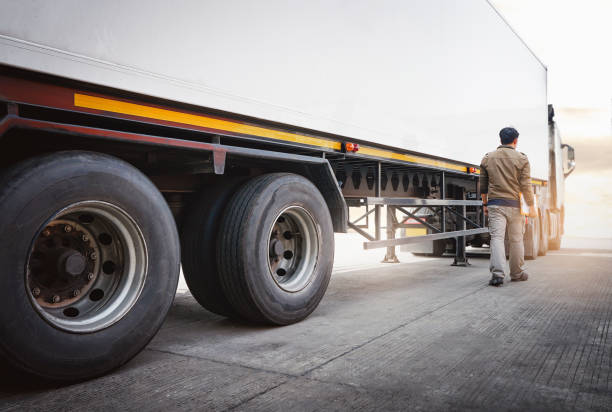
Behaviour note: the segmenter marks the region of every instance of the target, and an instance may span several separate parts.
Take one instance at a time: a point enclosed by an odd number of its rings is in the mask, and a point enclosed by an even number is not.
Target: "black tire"
[[[205,187],[190,206],[182,223],[181,238],[181,252],[184,277],[191,293],[198,303],[211,312],[224,316],[233,317],[237,315],[227,298],[222,288],[216,261],[216,253],[220,221],[231,197],[245,178],[242,178],[211,185]]]
[[[443,255],[446,250],[447,240],[445,239],[440,239],[438,240],[434,240],[433,243],[433,252],[430,256],[439,257],[443,256]]]
[[[482,248],[484,243],[482,238],[480,237],[474,237],[470,243],[470,247],[471,246],[475,248]]]
[[[560,250],[561,246],[561,236],[557,236],[556,238],[550,239],[548,244],[549,246],[549,250]]]
[[[540,231],[540,238],[538,254],[540,256],[546,256],[549,247],[548,234],[548,226],[547,219],[540,216],[539,221],[541,230]]]
[[[256,322],[280,325],[295,323],[307,317],[317,307],[325,292],[330,279],[334,253],[334,240],[331,218],[323,197],[314,185],[302,176],[283,173],[274,173],[260,176],[248,182],[235,193],[222,220],[217,260],[223,289],[234,309],[245,319]],[[298,249],[287,262],[297,262],[298,268],[312,268],[308,270],[295,271],[297,285],[294,291],[288,288],[291,283],[283,284],[278,271],[273,274],[271,245],[276,241],[275,228],[299,217],[291,217],[293,213],[303,214],[304,221],[313,226],[311,230],[301,229],[303,233],[298,236],[290,236],[303,248],[307,238],[312,251],[317,251],[313,257],[298,258]],[[294,275],[288,269],[286,278],[289,283]],[[285,262],[281,259],[279,265]]]
[[[180,248],[174,219],[163,197],[147,177],[130,165],[116,158],[95,153],[74,151],[57,153],[27,160],[7,170],[0,179],[0,260],[3,271],[0,281],[0,357],[18,369],[45,379],[69,381],[89,378],[101,375],[125,363],[142,350],[160,328],[173,301],[178,280],[180,256]],[[33,296],[38,295],[30,290],[34,269],[30,268],[30,253],[42,236],[48,236],[52,218],[71,204],[78,214],[80,205],[93,203],[124,212],[128,223],[140,231],[137,240],[145,249],[134,249],[147,260],[145,265],[132,264],[133,273],[144,273],[138,288],[116,286],[116,290],[126,290],[133,298],[122,312],[95,330],[94,322],[91,331],[59,327]],[[88,304],[95,299],[92,294],[84,295],[75,298]],[[100,307],[112,314],[106,298],[100,301]],[[130,279],[136,275],[126,276],[124,270],[117,270],[119,279]],[[91,319],[83,312],[78,319]],[[119,293],[116,302],[125,302]],[[95,282],[105,278],[96,274]],[[126,268],[133,261],[125,259]],[[114,299],[116,295],[109,293],[108,299]],[[64,220],[72,215],[61,215]],[[100,247],[101,257],[106,256]]]
[[[548,242],[549,251],[550,250],[559,250],[561,247],[561,245],[563,226],[564,210],[562,209],[560,217],[560,220],[556,231],[556,235],[554,238],[550,238]]]
[[[524,255],[525,259],[530,260],[534,260],[538,257],[539,243],[540,234],[539,225],[539,220],[534,218],[530,218],[527,224],[525,229],[524,242],[524,248],[525,246]]]

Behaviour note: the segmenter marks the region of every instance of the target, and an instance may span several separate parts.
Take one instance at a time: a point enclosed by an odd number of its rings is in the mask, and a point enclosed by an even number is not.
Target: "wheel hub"
[[[282,241],[278,239],[275,238],[271,240],[270,249],[270,256],[273,258],[278,258],[283,255],[283,254],[285,250]]]
[[[319,244],[319,231],[312,217],[304,208],[293,206],[282,211],[277,218],[270,232],[269,243],[269,267],[271,275],[279,287],[289,292],[296,292],[304,288],[310,281],[318,258]]]
[[[58,272],[71,276],[80,276],[86,268],[87,262],[84,256],[83,257],[80,253],[73,250],[69,250],[62,255],[60,260],[61,264]]]
[[[84,226],[78,223],[62,219],[49,223],[36,241],[29,262],[29,287],[38,304],[43,307],[59,308],[68,306],[76,300],[79,295],[88,291],[95,280],[90,274],[97,272],[99,264],[90,256],[97,254],[98,249],[97,245],[91,241],[92,235]]]
[[[123,210],[104,202],[90,201],[73,205],[60,212],[47,223],[34,242],[28,260],[26,275],[27,286],[35,309],[48,321],[54,325],[72,332],[89,332],[103,328],[119,320],[135,302],[144,284],[147,263],[146,248],[141,232],[135,222]]]

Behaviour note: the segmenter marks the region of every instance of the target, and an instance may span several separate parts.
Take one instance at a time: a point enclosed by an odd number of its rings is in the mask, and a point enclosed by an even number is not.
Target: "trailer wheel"
[[[561,236],[558,236],[554,238],[549,240],[549,250],[559,250],[561,246]]]
[[[182,224],[181,237],[181,248],[183,271],[187,285],[194,298],[206,309],[219,315],[231,317],[237,315],[222,289],[216,259],[216,253],[220,221],[231,197],[244,178],[206,186],[191,205]]]
[[[562,234],[561,234],[563,229],[562,228],[563,223],[560,222],[560,223],[557,228],[555,237],[551,239],[549,239],[548,246],[549,246],[549,250],[559,250],[561,246]],[[563,208],[561,214],[561,220],[562,220],[564,216],[563,212]]]
[[[477,248],[481,248],[483,245],[483,240],[481,237],[477,236],[473,238],[470,243],[471,246]]]
[[[548,223],[547,219],[540,216],[539,220],[541,231],[540,229],[539,245],[538,256],[545,256],[547,253],[549,247],[548,243]]]
[[[432,256],[437,257],[442,257],[446,250],[447,241],[448,240],[444,239],[433,240],[433,251]]]
[[[538,257],[540,232],[539,219],[534,218],[529,220],[525,230],[524,242],[525,250],[524,255],[526,260],[534,260]]]
[[[334,253],[334,242],[331,218],[323,197],[312,183],[299,175],[279,173],[260,176],[248,182],[235,193],[222,220],[217,260],[223,289],[236,312],[246,319],[253,321],[279,325],[295,323],[305,318],[317,307],[325,292],[330,279]]]
[[[155,186],[139,171],[127,163],[109,156],[86,152],[61,152],[27,160],[7,170],[0,179],[0,263],[3,269],[0,278],[0,356],[19,370],[48,379],[70,381],[98,376],[123,364],[137,354],[158,331],[172,303],[178,279],[179,261],[179,244],[174,220],[165,201]]]

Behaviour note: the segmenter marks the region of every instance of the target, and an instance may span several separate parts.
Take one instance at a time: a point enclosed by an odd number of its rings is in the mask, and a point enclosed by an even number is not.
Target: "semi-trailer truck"
[[[191,293],[202,306],[217,314],[281,326],[302,320],[316,309],[330,281],[334,252],[334,232],[356,231],[365,237],[364,248],[386,247],[385,261],[396,261],[395,246],[426,241],[435,255],[454,248],[457,264],[465,263],[465,245],[481,246],[489,240],[478,188],[479,162],[485,152],[495,149],[498,130],[510,124],[520,130],[519,149],[528,155],[540,216],[527,219],[526,256],[533,258],[559,246],[563,229],[563,183],[574,164],[573,149],[561,143],[547,99],[546,68],[487,1],[279,1],[133,1],[1,1],[0,26],[0,359],[11,367],[46,379],[73,380],[101,375],[129,361],[154,337],[173,302],[181,265]],[[419,236],[405,237],[399,230],[408,226],[396,213],[410,217],[426,230]],[[349,208],[365,209],[364,217],[350,218]],[[386,212],[386,239],[381,235],[383,208]]]

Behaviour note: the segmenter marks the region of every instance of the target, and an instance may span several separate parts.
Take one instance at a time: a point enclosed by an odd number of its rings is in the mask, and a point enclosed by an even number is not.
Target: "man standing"
[[[511,127],[505,127],[499,133],[501,144],[496,150],[486,154],[481,163],[480,186],[485,214],[489,215],[490,245],[491,252],[490,263],[491,280],[489,284],[493,286],[501,286],[505,277],[504,266],[506,259],[504,242],[507,227],[510,244],[510,277],[512,281],[526,281],[529,277],[525,270],[523,237],[524,231],[525,219],[520,212],[520,192],[529,206],[529,216],[537,216],[531,182],[529,161],[526,155],[515,150],[517,145],[519,134],[517,130]]]

